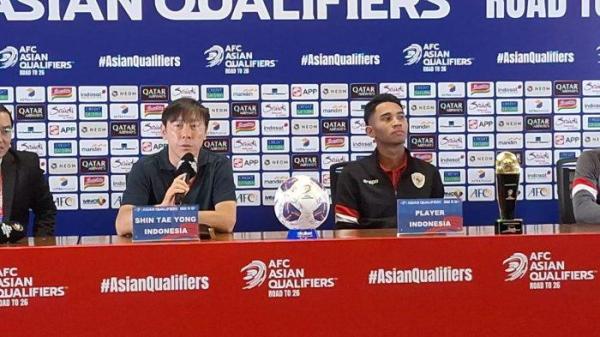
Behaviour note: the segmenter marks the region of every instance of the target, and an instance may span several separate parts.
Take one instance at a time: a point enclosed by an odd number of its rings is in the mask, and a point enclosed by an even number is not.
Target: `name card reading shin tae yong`
[[[397,214],[398,234],[437,233],[462,231],[463,227],[462,200],[457,199],[397,199]]]
[[[132,241],[136,242],[143,241],[169,241],[192,240],[199,240],[198,209],[198,205],[186,205],[184,206],[156,207],[149,206],[141,207],[135,207],[133,210],[133,230]]]

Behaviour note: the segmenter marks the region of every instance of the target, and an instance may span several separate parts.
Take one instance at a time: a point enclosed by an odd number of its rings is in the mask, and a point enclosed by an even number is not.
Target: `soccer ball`
[[[314,229],[321,225],[326,220],[329,210],[329,196],[320,183],[310,177],[302,175],[287,178],[280,186],[275,194],[275,199],[274,210],[277,217],[280,222],[289,229],[307,230]]]

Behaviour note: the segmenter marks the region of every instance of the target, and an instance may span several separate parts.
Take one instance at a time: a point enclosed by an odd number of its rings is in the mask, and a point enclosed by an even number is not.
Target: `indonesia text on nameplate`
[[[398,234],[419,233],[429,233],[452,232],[462,231],[463,227],[462,200],[454,199],[399,199],[397,202],[397,214]]]

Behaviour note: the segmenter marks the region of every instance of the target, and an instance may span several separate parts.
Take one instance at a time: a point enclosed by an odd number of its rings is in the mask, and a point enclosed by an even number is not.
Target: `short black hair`
[[[165,127],[168,122],[172,122],[182,117],[185,122],[195,121],[201,119],[206,127],[207,129],[210,118],[209,110],[198,101],[191,98],[180,98],[170,103],[164,110],[162,114],[162,123]]]
[[[12,116],[10,112],[4,105],[0,104],[0,113],[4,112],[8,114],[10,122],[11,128],[14,125],[13,122]]]
[[[375,112],[377,106],[382,103],[389,102],[399,105],[403,110],[403,106],[400,100],[395,95],[387,93],[383,94],[379,94],[374,97],[365,105],[364,112],[364,120],[367,126],[369,123],[369,119],[371,115]]]

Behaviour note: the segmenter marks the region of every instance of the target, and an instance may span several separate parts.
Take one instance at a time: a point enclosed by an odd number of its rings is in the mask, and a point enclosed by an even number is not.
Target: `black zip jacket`
[[[380,167],[376,149],[373,154],[345,166],[337,181],[336,192],[336,218],[335,229],[393,228],[397,227],[397,199],[411,199],[444,198],[444,188],[439,171],[436,167],[422,160],[412,157],[407,149],[407,166],[402,174],[396,191],[394,191],[393,185],[388,176]]]

